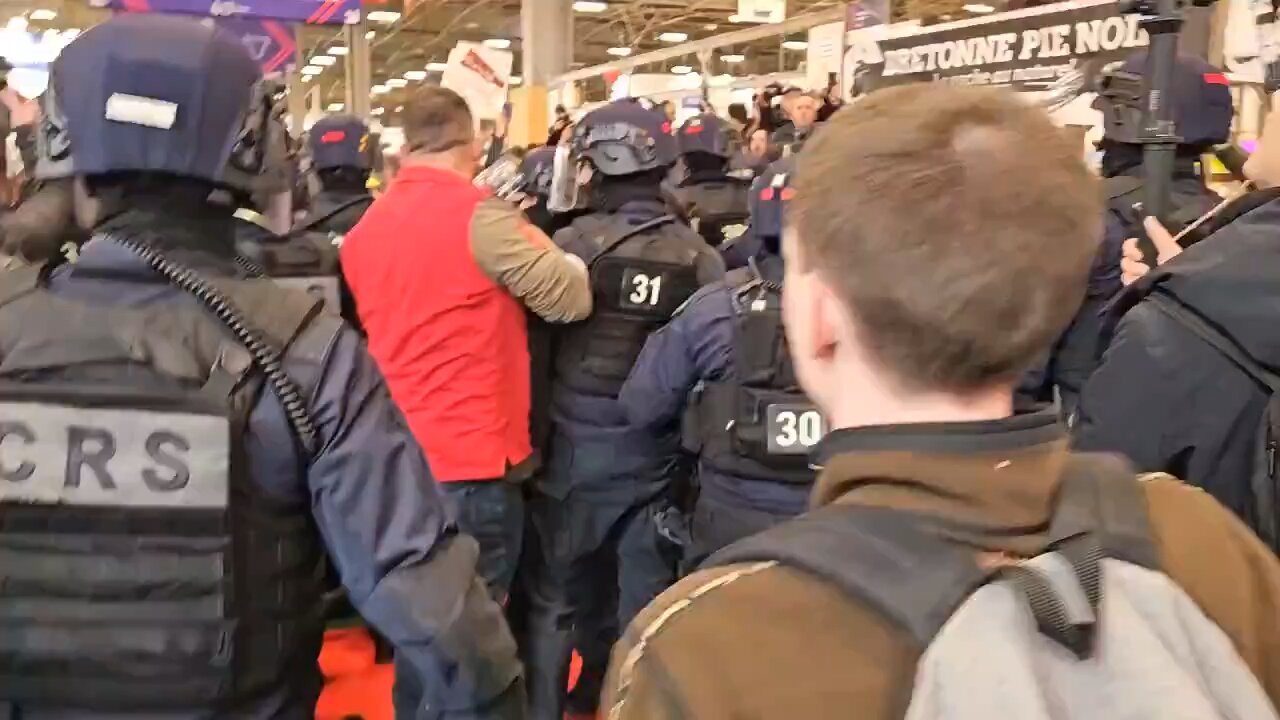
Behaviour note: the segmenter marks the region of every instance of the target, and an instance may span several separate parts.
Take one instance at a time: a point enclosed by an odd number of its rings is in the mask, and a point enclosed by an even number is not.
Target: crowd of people
[[[675,128],[662,108],[628,98],[555,123],[548,144],[503,160],[457,93],[427,86],[406,102],[396,178],[376,199],[366,188],[375,164],[369,127],[353,116],[325,117],[306,136],[313,183],[308,209],[283,233],[267,198],[289,188],[272,169],[290,143],[257,67],[233,36],[186,18],[123,14],[81,35],[61,53],[29,128],[33,191],[0,225],[11,262],[0,282],[0,718],[311,718],[322,681],[315,664],[323,626],[337,615],[358,616],[394,649],[399,719],[722,718],[1276,718],[1280,695],[1279,330],[1279,263],[1280,107],[1270,115],[1242,192],[1224,202],[1205,187],[1198,156],[1230,135],[1232,98],[1219,72],[1199,61],[1180,59],[1173,98],[1180,141],[1173,212],[1160,223],[1140,209],[1142,96],[1127,82],[1098,88],[1106,129],[1101,180],[1043,110],[1003,90],[919,83],[875,92],[846,107],[788,88],[763,91],[753,111],[702,112]],[[1159,253],[1148,258],[1133,239],[1145,229]],[[569,691],[572,654],[582,669]]]

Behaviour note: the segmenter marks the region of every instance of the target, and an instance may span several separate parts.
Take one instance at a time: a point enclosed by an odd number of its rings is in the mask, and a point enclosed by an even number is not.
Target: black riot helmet
[[[151,172],[199,180],[240,192],[254,192],[273,142],[269,99],[263,89],[261,71],[235,36],[191,18],[126,13],[89,30],[68,45],[52,66],[49,86],[42,98],[36,174],[42,178],[101,175],[119,172]]]
[[[374,154],[371,147],[369,126],[363,121],[352,115],[329,115],[316,122],[308,136],[308,146],[313,166],[318,170],[348,167],[368,171],[373,169]]]
[[[1203,148],[1222,143],[1229,139],[1234,110],[1228,81],[1222,70],[1200,59],[1180,55],[1173,72],[1171,108],[1180,145],[1189,148]],[[1093,106],[1104,114],[1104,140],[1129,144],[1139,144],[1143,130],[1143,106],[1145,102],[1147,85],[1144,74],[1147,59],[1146,52],[1138,52],[1122,63],[1114,64],[1103,69],[1098,81],[1097,96]]]
[[[728,125],[714,113],[703,113],[689,118],[679,129],[677,136],[678,152],[682,157],[695,153],[701,153],[727,159],[735,153],[737,148]]]
[[[670,122],[662,112],[647,108],[639,103],[624,100],[612,103],[589,113],[575,126],[572,141],[572,150],[580,158],[589,163],[596,172],[608,176],[622,176],[671,166],[675,161],[677,152]]]

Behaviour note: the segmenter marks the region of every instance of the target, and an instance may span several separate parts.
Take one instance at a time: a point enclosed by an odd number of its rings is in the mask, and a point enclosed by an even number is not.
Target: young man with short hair
[[[813,568],[852,555],[877,555],[891,567],[904,522],[990,582],[998,569],[1043,553],[1058,534],[1059,503],[1067,488],[1093,487],[1132,496],[1151,532],[1141,536],[1152,562],[1220,631],[1216,642],[1231,646],[1256,696],[1280,699],[1280,568],[1254,536],[1208,496],[1165,476],[1136,485],[1113,458],[1071,454],[1065,432],[1052,414],[1012,416],[1012,386],[1061,331],[1078,306],[1100,235],[1101,197],[1075,146],[1040,110],[1005,91],[916,84],[874,93],[840,114],[799,156],[796,195],[785,241],[784,320],[799,382],[834,428],[815,456],[821,467],[809,515],[725,550],[644,610],[615,649],[604,705],[612,720],[667,718],[900,718],[938,688],[915,686],[933,640],[899,619],[913,609],[873,601],[905,586],[928,585],[899,605],[929,605],[937,577],[913,566],[892,578],[870,572],[857,579],[877,591],[860,595]],[[841,533],[806,536],[796,530],[816,527],[815,519],[862,522],[872,515],[891,519],[849,544]],[[823,562],[806,565],[780,555],[745,557],[743,547],[759,550],[766,536],[774,549],[787,538],[808,537],[790,549]],[[978,666],[992,638],[965,647]],[[988,676],[1011,677],[1025,666],[988,667]],[[1037,629],[1029,616],[1010,615],[1002,624]],[[1003,716],[1045,717],[1012,705]],[[1099,503],[1087,506],[1092,528]],[[939,625],[957,618],[944,608]]]

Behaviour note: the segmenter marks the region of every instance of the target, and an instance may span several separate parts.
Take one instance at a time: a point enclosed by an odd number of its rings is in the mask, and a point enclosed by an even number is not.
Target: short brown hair
[[[431,86],[420,91],[406,103],[402,118],[406,142],[411,152],[433,153],[446,151],[470,142],[474,139],[473,117],[466,101],[454,91],[441,87]]]
[[[798,158],[793,223],[801,258],[827,281],[849,307],[864,345],[907,388],[964,392],[1012,381],[1037,360],[1078,309],[1101,235],[1102,207],[1098,183],[1084,165],[1082,148],[1072,143],[1042,110],[1004,90],[919,84],[878,91],[839,113],[810,142]]]

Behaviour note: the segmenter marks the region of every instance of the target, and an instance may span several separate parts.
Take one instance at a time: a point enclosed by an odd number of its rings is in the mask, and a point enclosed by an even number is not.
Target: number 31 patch
[[[659,307],[662,299],[663,285],[663,274],[632,268],[626,268],[622,275],[621,307],[629,309],[648,310],[652,311]]]
[[[767,450],[771,454],[806,454],[822,439],[826,431],[825,419],[814,406],[805,404],[770,404],[766,409]]]

